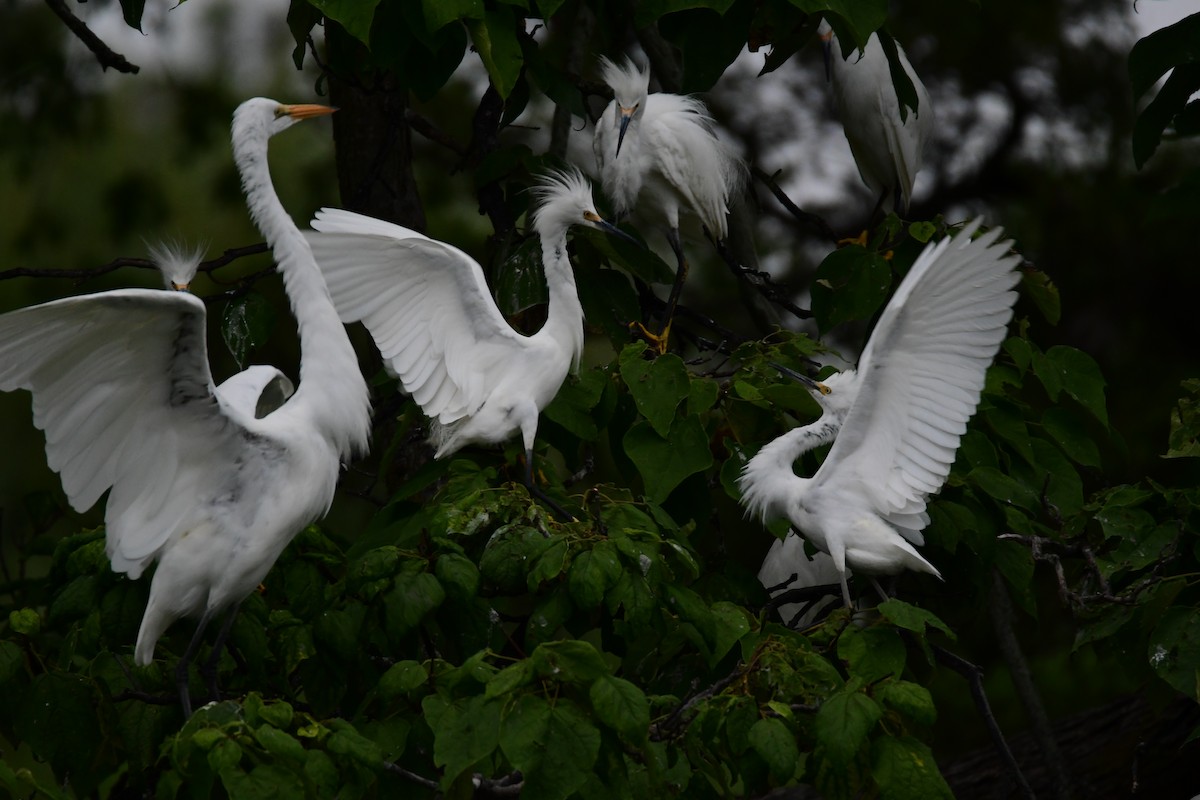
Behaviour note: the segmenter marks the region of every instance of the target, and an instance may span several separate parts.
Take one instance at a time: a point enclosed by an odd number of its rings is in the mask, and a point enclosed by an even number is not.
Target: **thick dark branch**
[[[940,646],[930,643],[931,648],[939,662],[962,675],[967,681],[977,708],[992,738],[994,746],[1008,767],[1023,797],[1033,800],[1035,796],[1008,744],[990,707],[983,684],[983,672],[981,668]]]
[[[84,22],[74,15],[63,0],[46,0],[47,5],[66,25],[75,35],[96,57],[105,72],[110,66],[120,72],[135,74],[139,72],[140,68],[130,62],[122,55],[112,50],[95,34],[90,30]]]
[[[755,179],[764,184],[780,203],[798,222],[814,227],[824,238],[831,242],[838,242],[838,236],[826,222],[820,216],[803,210],[792,201],[777,183],[776,178],[778,174],[768,175],[756,167],[751,167],[751,174]]]
[[[399,775],[409,781],[430,789],[436,790],[438,787],[438,782],[424,777],[416,773],[410,771],[392,762],[384,762],[384,768],[389,771]]]
[[[720,679],[707,688],[695,694],[684,703],[663,722],[651,726],[650,738],[656,741],[660,741],[673,735],[681,724],[685,725],[690,720],[684,719],[684,715],[700,702],[718,694],[735,681],[742,677],[746,669],[745,665],[739,662],[730,674]]]
[[[716,241],[715,246],[717,251],[734,275],[752,287],[771,303],[787,311],[799,319],[808,319],[812,317],[812,312],[797,306],[788,298],[786,288],[775,282],[767,272],[753,269],[739,263],[722,241]]]

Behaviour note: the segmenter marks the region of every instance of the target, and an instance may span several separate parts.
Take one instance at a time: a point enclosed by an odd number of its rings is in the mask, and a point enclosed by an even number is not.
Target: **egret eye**
[[[829,395],[832,390],[826,385],[822,383],[817,383],[816,387],[822,395]]]

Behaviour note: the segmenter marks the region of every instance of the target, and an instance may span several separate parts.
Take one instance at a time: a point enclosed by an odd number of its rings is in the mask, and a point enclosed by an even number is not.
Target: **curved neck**
[[[234,153],[252,218],[271,248],[296,320],[300,346],[300,380],[298,390],[278,412],[285,416],[300,415],[334,445],[343,458],[366,450],[370,419],[368,390],[357,363],[356,355],[335,310],[326,286],[307,242],[280,202],[271,181],[267,159],[268,129],[234,120]]]
[[[560,343],[571,355],[571,369],[574,373],[578,368],[584,344],[583,311],[578,296],[576,283],[566,250],[566,235],[564,231],[542,236],[542,262],[548,290],[547,320],[539,334],[544,333],[552,341]]]
[[[797,476],[794,470],[794,461],[804,453],[834,440],[841,423],[827,413],[816,422],[787,432],[767,444],[745,465],[739,483],[743,493],[743,501],[750,513],[766,520],[787,516],[790,502],[801,495],[808,480]]]

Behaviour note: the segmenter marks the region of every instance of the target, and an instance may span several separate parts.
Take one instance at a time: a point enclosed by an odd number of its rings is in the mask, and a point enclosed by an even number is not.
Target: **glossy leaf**
[[[825,748],[830,762],[837,766],[848,765],[865,742],[870,731],[883,714],[876,702],[861,691],[841,691],[826,700],[816,714],[815,729],[818,740]]]
[[[818,267],[812,287],[812,310],[822,334],[844,322],[868,318],[884,303],[891,285],[891,266],[880,254],[857,245],[851,245],[831,252]]]
[[[517,20],[509,9],[486,10],[482,19],[471,19],[467,21],[467,26],[474,48],[478,53],[492,83],[501,97],[507,99],[516,85],[524,62],[521,47],[516,34]]]
[[[640,421],[630,428],[623,441],[625,451],[637,467],[643,479],[647,494],[654,502],[662,502],[688,476],[708,468],[713,462],[707,436],[696,417],[677,417],[673,422],[667,437],[659,436],[648,422]]]
[[[371,27],[379,0],[308,0],[327,17],[337,22],[352,36],[364,44],[369,45]]]

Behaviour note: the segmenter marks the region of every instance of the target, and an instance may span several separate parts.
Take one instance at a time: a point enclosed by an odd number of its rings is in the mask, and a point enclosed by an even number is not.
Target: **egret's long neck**
[[[539,333],[560,344],[571,354],[571,372],[577,370],[584,343],[583,314],[572,269],[566,250],[566,237],[565,232],[542,234],[542,252],[543,266],[549,293],[546,324]]]
[[[827,414],[816,422],[785,433],[763,447],[745,466],[739,481],[744,503],[751,514],[765,520],[787,516],[787,503],[801,491],[808,480],[795,475],[794,463],[803,453],[834,440],[841,423],[831,415]]]
[[[234,153],[252,218],[271,248],[297,323],[301,354],[299,387],[287,404],[276,413],[302,415],[333,443],[343,458],[366,449],[370,421],[368,388],[359,369],[355,353],[333,306],[329,293],[307,242],[280,202],[271,181],[267,159],[268,131],[258,128],[242,130],[234,123]]]

